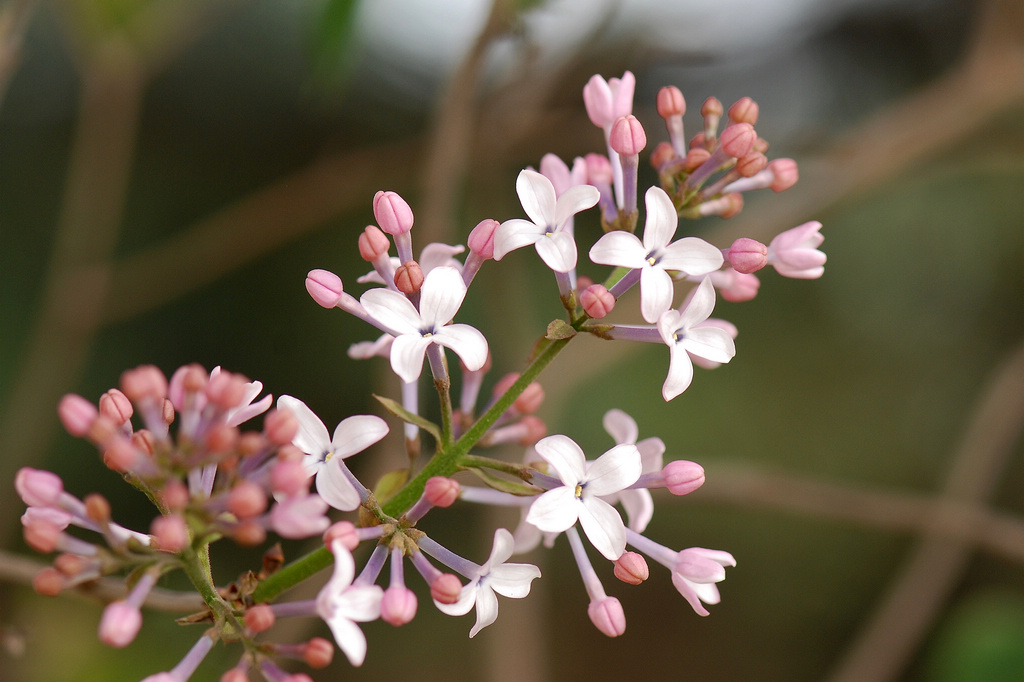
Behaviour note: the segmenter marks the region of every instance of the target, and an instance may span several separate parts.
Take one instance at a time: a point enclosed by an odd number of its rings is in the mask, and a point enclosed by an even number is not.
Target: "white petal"
[[[641,462],[639,450],[632,444],[620,444],[612,448],[596,460],[588,465],[586,477],[585,495],[595,495],[600,496],[615,493],[635,483],[641,474]]]
[[[478,591],[476,601],[476,622],[469,635],[472,639],[481,629],[491,624],[496,620],[498,613],[498,604],[497,599],[493,591],[484,584]]]
[[[443,613],[447,615],[456,616],[464,615],[472,609],[475,603],[478,590],[478,582],[474,580],[470,583],[462,587],[458,600],[452,604],[443,604],[435,600],[435,606]]]
[[[637,447],[641,454],[642,470],[643,473],[649,473],[659,471],[663,468],[663,455],[666,449],[664,442],[660,438],[652,437],[636,442]]]
[[[613,408],[605,413],[602,421],[604,429],[610,434],[617,444],[630,443],[636,443],[639,433],[637,424],[633,418],[623,411],[617,408]]]
[[[342,458],[333,457],[328,461],[322,464],[316,474],[316,486],[317,492],[331,507],[344,511],[352,511],[358,508],[361,501],[358,493],[341,469]]]
[[[472,326],[463,324],[452,324],[440,328],[432,337],[433,341],[452,350],[460,357],[467,368],[471,371],[479,370],[486,362],[488,350],[488,345],[486,339],[481,332]]]
[[[533,244],[545,234],[546,226],[539,226],[524,219],[513,219],[500,224],[494,234],[494,259],[499,261],[508,253],[516,249]]]
[[[563,230],[549,234],[538,239],[535,243],[536,249],[541,258],[548,267],[557,272],[566,273],[576,267],[578,257],[576,244],[573,235]]]
[[[575,497],[573,488],[566,486],[561,486],[548,491],[539,496],[532,504],[527,515],[526,520],[542,531],[555,533],[564,531],[575,524],[582,507],[579,499]]]
[[[629,528],[638,533],[643,533],[653,516],[654,505],[652,496],[649,490],[643,489],[623,490],[618,494],[619,500],[627,514]]]
[[[359,627],[351,621],[340,617],[325,619],[333,634],[336,642],[345,654],[351,665],[358,667],[364,662],[367,650],[367,642],[365,636]]]
[[[600,192],[596,187],[589,185],[579,185],[567,189],[558,199],[555,207],[553,227],[560,227],[570,218],[580,212],[596,205],[600,199]]]
[[[523,169],[517,178],[516,186],[518,195],[524,210],[534,223],[543,227],[555,227],[554,223],[556,200],[556,196],[552,183],[541,174],[529,169]]]
[[[589,540],[599,552],[611,561],[618,559],[625,549],[626,541],[625,527],[619,514],[611,505],[597,497],[585,497],[582,502],[579,518],[580,523]]]
[[[503,564],[494,568],[486,579],[486,584],[499,594],[511,598],[523,598],[529,594],[532,580],[541,577],[541,572],[536,566],[529,564]]]
[[[331,543],[330,549],[334,557],[334,566],[331,579],[326,586],[322,589],[321,594],[327,594],[332,596],[338,594],[350,585],[355,575],[355,564],[351,553],[340,540],[336,540]]]
[[[458,311],[464,299],[467,289],[459,271],[450,267],[438,267],[427,274],[421,290],[420,314],[425,328],[434,329],[449,322]]]
[[[692,293],[688,302],[679,310],[680,316],[678,326],[687,329],[707,319],[713,311],[715,303],[715,294],[714,287],[709,277],[705,277]]]
[[[724,261],[723,253],[716,247],[701,239],[694,237],[685,237],[662,249],[659,259],[659,266],[668,270],[677,270],[692,276],[702,276],[720,269]]]
[[[359,300],[369,315],[384,326],[399,334],[419,333],[422,323],[419,313],[410,301],[402,293],[383,288],[378,288],[365,291]]]
[[[534,447],[538,454],[553,467],[560,480],[569,487],[574,486],[585,478],[586,470],[586,460],[584,452],[573,440],[563,435],[553,435],[544,438],[537,442]]]
[[[385,437],[389,431],[387,423],[381,418],[371,415],[355,415],[345,419],[337,425],[333,435],[332,448],[335,458],[346,458],[363,450]]]
[[[325,425],[304,402],[287,395],[283,395],[278,398],[277,404],[279,409],[286,409],[294,415],[298,422],[299,427],[292,443],[302,451],[317,458],[330,449],[331,445],[330,437]]]
[[[458,262],[454,260],[454,256],[463,252],[466,248],[461,245],[457,245],[453,246],[441,243],[434,242],[427,245],[422,249],[418,262],[424,274],[427,274],[435,268],[445,266],[458,267]]]
[[[686,390],[692,381],[693,371],[692,363],[686,351],[675,343],[670,348],[670,365],[667,377],[662,390],[663,396],[666,401],[672,400]]]
[[[349,587],[336,600],[337,611],[350,620],[357,622],[367,622],[375,620],[380,617],[380,606],[383,596],[383,589],[377,585],[369,585],[357,584]]]
[[[426,338],[418,334],[404,334],[395,338],[391,348],[390,359],[393,371],[406,383],[410,383],[416,380],[421,372],[426,350],[431,342],[430,338]]]
[[[668,245],[675,233],[678,225],[678,216],[672,201],[664,190],[659,187],[653,186],[647,190],[645,197],[647,212],[644,231],[643,244],[646,252],[664,248]]]
[[[506,529],[499,528],[495,531],[491,553],[485,565],[486,568],[496,567],[502,564],[510,558],[514,550],[515,544],[512,534]]]
[[[729,334],[725,330],[709,327],[689,329],[681,345],[688,352],[713,362],[728,363],[735,355],[735,343]]]
[[[646,262],[645,257],[648,252],[635,234],[617,230],[605,234],[593,245],[589,253],[590,260],[595,263],[633,268],[641,268]]]
[[[673,282],[670,275],[659,267],[644,267],[641,271],[640,283],[641,289],[641,310],[643,318],[649,323],[655,323],[661,314],[671,309],[674,293]]]
[[[672,582],[679,592],[687,601],[698,615],[705,616],[710,615],[706,608],[702,604],[695,589],[696,585],[688,581],[679,574],[672,572]]]

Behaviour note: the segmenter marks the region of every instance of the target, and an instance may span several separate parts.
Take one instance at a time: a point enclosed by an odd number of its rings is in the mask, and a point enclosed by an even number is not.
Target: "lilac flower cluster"
[[[545,394],[536,377],[575,336],[585,332],[607,339],[664,343],[671,356],[661,395],[669,401],[688,389],[696,365],[712,369],[735,356],[735,326],[712,317],[717,291],[730,301],[751,299],[757,291],[756,271],[770,264],[783,276],[814,279],[823,273],[820,224],[812,221],[779,235],[769,245],[743,238],[724,250],[695,237],[676,238],[679,217],[735,214],[742,206],[741,193],[764,187],[780,191],[796,182],[795,163],[765,158],[766,143],[754,132],[758,105],[745,97],[728,110],[728,125],[719,133],[723,106],[712,98],[703,105],[704,128],[686,144],[683,134],[684,99],[676,88],[663,88],[657,102],[670,137],[651,156],[662,185],[646,190],[644,235],[636,236],[638,159],[647,135],[632,113],[634,78],[628,71],[621,79],[592,78],[583,91],[589,117],[604,133],[608,152],[575,159],[571,168],[552,154],[520,173],[515,185],[527,219],[483,220],[471,231],[465,247],[430,244],[413,256],[413,210],[396,192],[378,192],[373,203],[376,222],[360,234],[357,248],[373,270],[356,281],[370,286],[356,299],[330,270],[311,270],[305,283],[310,296],[324,308],[340,308],[383,333],[348,350],[352,358],[386,357],[402,385],[401,399],[378,398],[389,416],[403,423],[406,465],[372,488],[359,481],[344,461],[383,440],[390,428],[381,416],[359,415],[344,418],[332,432],[301,400],[288,396],[258,398],[263,385],[218,369],[184,366],[168,380],[153,366],[131,370],[95,404],[75,394],[64,398],[58,412],[68,432],[92,441],[106,464],[149,497],[160,512],[146,534],[114,524],[110,503],[97,495],[76,499],[53,473],[22,468],[15,486],[28,508],[23,518],[26,540],[38,551],[60,553],[35,581],[36,590],[47,595],[111,574],[127,574],[127,596],[107,606],[99,624],[99,639],[114,647],[128,646],[142,626],[141,608],[162,574],[183,569],[207,607],[188,621],[205,624],[205,631],[176,668],[146,679],[184,681],[217,642],[242,644],[240,663],[222,676],[223,682],[240,682],[256,672],[269,680],[309,679],[281,668],[281,659],[298,658],[315,668],[330,664],[334,647],[322,637],[298,644],[275,642],[269,632],[279,617],[322,618],[351,665],[363,664],[369,647],[359,623],[380,619],[396,626],[410,622],[418,612],[418,595],[405,582],[406,561],[420,575],[437,609],[447,615],[477,614],[470,638],[498,618],[498,597],[525,598],[540,569],[510,558],[565,535],[589,598],[588,617],[608,637],[625,633],[623,606],[606,592],[578,528],[620,581],[637,585],[649,577],[648,558],[666,567],[682,596],[700,616],[720,600],[717,584],[736,560],[728,552],[700,548],[672,550],[644,535],[654,512],[653,489],[684,496],[704,484],[704,468],[689,460],[664,461],[666,446],[659,437],[640,440],[637,422],[617,408],[606,412],[604,426],[615,445],[592,461],[567,434],[550,435],[538,412]],[[484,333],[455,319],[481,266],[531,244],[555,277],[565,317],[550,323],[521,370],[493,380],[492,398],[480,398],[493,363]],[[459,503],[516,506],[523,512],[516,530],[497,528],[488,558],[479,565],[434,540],[419,524],[431,509]],[[242,545],[261,545],[270,531],[284,538],[323,537],[322,547],[288,564],[271,549],[260,572],[247,574],[228,587],[214,585],[208,551],[211,543],[227,537]],[[604,233],[587,252],[592,263],[615,268],[601,284],[579,276],[574,217],[598,206]],[[333,563],[333,574],[312,601],[282,601],[280,594]],[[614,324],[604,319],[637,283],[641,324]],[[418,389],[426,361],[440,402],[436,421],[421,413]],[[526,452],[518,462],[482,453],[509,443]],[[373,546],[358,573],[353,552],[362,542]],[[446,350],[459,357],[458,396]],[[243,431],[240,426],[262,413],[262,430]],[[680,306],[673,308],[679,284],[690,287]],[[424,433],[434,452],[421,463]],[[334,521],[328,508],[359,516]],[[466,471],[477,486],[452,477]],[[388,564],[387,587],[377,584]]]

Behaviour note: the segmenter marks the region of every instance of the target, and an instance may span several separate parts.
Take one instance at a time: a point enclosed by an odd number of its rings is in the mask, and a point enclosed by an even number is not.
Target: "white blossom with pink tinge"
[[[316,609],[318,614],[329,626],[336,642],[353,666],[360,666],[365,659],[367,644],[364,634],[356,623],[376,620],[380,615],[380,604],[383,597],[383,589],[376,585],[353,584],[355,569],[354,558],[339,539],[331,543],[330,549],[334,557],[334,569],[331,579],[321,590],[316,599]]]
[[[820,278],[823,273],[826,255],[816,248],[823,243],[824,237],[820,234],[821,222],[811,221],[777,235],[768,246],[768,263],[774,267],[779,274],[790,278],[811,279]]]

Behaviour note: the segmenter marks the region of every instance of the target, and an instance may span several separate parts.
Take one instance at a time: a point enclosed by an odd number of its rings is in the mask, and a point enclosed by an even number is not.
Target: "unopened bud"
[[[773,173],[774,179],[771,185],[771,189],[776,192],[781,192],[793,186],[798,180],[798,168],[797,164],[794,160],[787,158],[780,158],[769,162],[767,166]]]
[[[315,669],[319,669],[327,667],[332,662],[334,653],[334,646],[327,640],[320,637],[314,637],[308,643],[303,652],[303,658],[307,665]]]
[[[184,518],[176,514],[155,518],[151,524],[150,529],[155,541],[155,547],[166,552],[177,553],[189,545],[190,541],[188,528]]]
[[[167,396],[168,382],[163,373],[155,365],[144,365],[128,370],[121,374],[120,383],[122,392],[134,403],[149,399],[163,400]]]
[[[401,585],[392,585],[385,590],[380,606],[380,615],[382,620],[396,627],[410,622],[416,614],[418,603],[415,594],[409,589]]]
[[[434,507],[446,508],[452,505],[459,497],[460,487],[459,483],[453,479],[441,476],[434,476],[427,480],[424,490],[424,496]]]
[[[745,274],[753,273],[767,265],[767,246],[762,243],[750,238],[740,238],[735,241],[726,254],[729,263],[737,272]]]
[[[275,614],[270,606],[265,604],[258,604],[249,608],[245,613],[244,619],[246,627],[254,633],[259,633],[270,629],[274,624],[276,620]]]
[[[122,425],[129,421],[133,414],[133,408],[130,400],[119,390],[115,388],[109,390],[100,397],[99,404],[99,412],[107,417],[117,424]]]
[[[374,225],[366,226],[364,231],[360,236],[358,240],[358,246],[361,257],[366,261],[373,262],[379,258],[387,255],[390,247],[390,242],[387,237],[381,229]]]
[[[392,191],[377,191],[373,201],[373,210],[376,221],[384,232],[393,235],[401,234],[409,232],[413,226],[414,218],[413,213],[407,202],[398,194]]]
[[[471,252],[478,254],[481,258],[488,259],[493,259],[494,246],[493,243],[496,230],[500,224],[497,220],[491,219],[483,219],[471,232],[468,238],[467,244]]]
[[[682,93],[678,87],[674,86],[665,86],[660,89],[657,94],[657,110],[660,117],[668,119],[671,116],[681,116],[685,114],[686,108],[685,100]]]
[[[722,133],[720,140],[721,148],[730,156],[737,158],[743,157],[751,151],[754,143],[757,139],[757,135],[752,125],[748,123],[737,123],[726,128]]]
[[[636,156],[646,147],[647,141],[646,135],[642,126],[637,118],[631,114],[617,119],[613,125],[609,137],[609,144],[614,151],[624,156]]]
[[[420,266],[416,261],[409,261],[396,268],[394,282],[399,291],[407,295],[409,295],[419,292],[422,287],[424,279],[424,275]]]
[[[614,575],[621,581],[633,585],[639,585],[649,577],[649,568],[646,561],[643,556],[635,552],[629,551],[625,551],[614,564]]]
[[[267,507],[267,497],[262,487],[253,481],[243,479],[232,488],[227,497],[227,509],[237,517],[241,519],[253,517],[263,513]]]
[[[324,532],[323,537],[324,543],[329,549],[335,540],[340,540],[345,548],[351,551],[355,550],[360,541],[355,525],[348,521],[340,521],[333,524]]]
[[[615,597],[606,597],[599,601],[592,601],[588,607],[588,615],[595,626],[604,634],[610,637],[617,637],[624,633],[626,625],[624,612],[620,603]]]
[[[595,319],[601,319],[611,312],[614,308],[616,300],[614,296],[602,285],[596,284],[588,287],[582,291],[580,298],[581,305],[586,314]]]
[[[64,490],[61,478],[52,472],[24,467],[18,470],[15,479],[15,488],[24,503],[29,506],[55,506],[59,500]]]
[[[141,628],[142,620],[142,615],[139,609],[123,601],[116,601],[109,604],[104,610],[99,626],[99,638],[103,643],[116,648],[123,648],[133,641]]]
[[[34,591],[43,596],[57,596],[63,589],[65,582],[64,576],[56,569],[52,567],[46,567],[41,570],[33,577],[32,584]]]
[[[298,431],[299,425],[298,421],[294,414],[287,410],[271,410],[264,416],[263,432],[269,441],[276,445],[284,445],[290,443]]]
[[[759,108],[758,104],[751,97],[743,97],[732,105],[728,111],[730,121],[737,123],[748,123],[752,125],[757,123]]]
[[[335,307],[341,297],[343,290],[342,280],[335,274],[329,271],[321,269],[316,269],[309,272],[305,281],[306,290],[318,305],[328,309]]]
[[[443,604],[453,604],[457,602],[460,595],[462,586],[461,582],[455,575],[448,573],[442,573],[430,584],[431,595],[434,600]]]
[[[686,495],[702,486],[705,480],[705,471],[698,463],[684,460],[677,460],[668,463],[662,470],[662,474],[665,480],[666,486],[673,495]]]
[[[83,397],[75,394],[66,394],[61,400],[58,406],[58,415],[62,424],[71,435],[78,437],[86,436],[98,414],[97,408]]]

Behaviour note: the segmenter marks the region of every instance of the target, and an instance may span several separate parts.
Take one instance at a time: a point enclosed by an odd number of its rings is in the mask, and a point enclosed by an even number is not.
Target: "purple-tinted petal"
[[[391,330],[399,334],[419,333],[422,322],[419,313],[410,301],[402,293],[382,288],[367,290],[360,298],[360,302],[370,316]]]
[[[536,566],[529,564],[503,564],[493,569],[486,579],[486,584],[499,594],[511,598],[523,598],[529,595],[532,580],[540,577],[541,573]]]
[[[623,490],[618,494],[620,503],[623,507],[627,515],[629,528],[638,533],[643,533],[653,516],[654,505],[652,496],[649,490],[643,489],[636,490]]]
[[[483,628],[491,624],[496,620],[498,613],[498,604],[497,599],[493,591],[486,585],[482,585],[478,591],[476,597],[476,622],[470,632],[470,639]]]
[[[673,572],[672,575],[672,582],[679,592],[687,601],[698,615],[705,616],[710,615],[706,608],[702,604],[695,589],[696,584],[690,582],[678,574]]]
[[[566,190],[557,200],[554,215],[554,227],[560,227],[570,218],[581,211],[591,208],[597,204],[600,199],[600,192],[596,187],[589,185],[577,185]]]
[[[515,544],[512,534],[506,529],[502,528],[498,528],[495,532],[493,540],[492,551],[485,565],[488,569],[502,564],[510,558],[514,550]]]
[[[691,276],[702,276],[720,269],[724,262],[724,258],[721,250],[700,238],[692,237],[686,237],[670,244],[661,251],[660,255],[659,266],[668,270],[677,270]]]
[[[568,272],[577,266],[577,250],[574,238],[570,233],[563,231],[558,231],[540,238],[535,244],[536,249],[541,258],[548,267],[557,272]]]
[[[670,348],[670,364],[668,374],[662,390],[663,396],[666,401],[671,400],[686,390],[692,381],[693,373],[692,363],[687,353],[677,344],[673,344]]]
[[[358,667],[364,662],[367,650],[367,642],[365,636],[359,627],[351,621],[341,617],[324,618],[331,630],[336,642],[345,654],[351,665]]]
[[[602,421],[604,429],[610,434],[617,444],[630,443],[636,443],[639,434],[638,427],[634,419],[622,410],[614,408],[605,413]]]
[[[508,253],[516,249],[533,244],[545,234],[546,228],[522,219],[512,219],[501,224],[495,232],[493,244],[494,248],[494,259],[499,261]]]
[[[454,260],[454,256],[463,252],[466,248],[461,245],[449,245],[435,242],[429,244],[422,249],[418,263],[422,271],[425,275],[438,267],[446,266],[459,268],[461,264]]]
[[[358,493],[341,469],[341,459],[333,457],[320,466],[316,475],[316,489],[321,498],[334,508],[343,511],[353,511],[360,506],[361,501]]]
[[[728,363],[735,355],[735,343],[725,330],[709,327],[689,329],[681,345],[687,352],[713,362],[722,363]]]
[[[715,293],[713,285],[709,278],[705,277],[692,293],[690,299],[680,310],[680,316],[677,328],[689,329],[695,325],[705,321],[713,311],[715,303]]]

